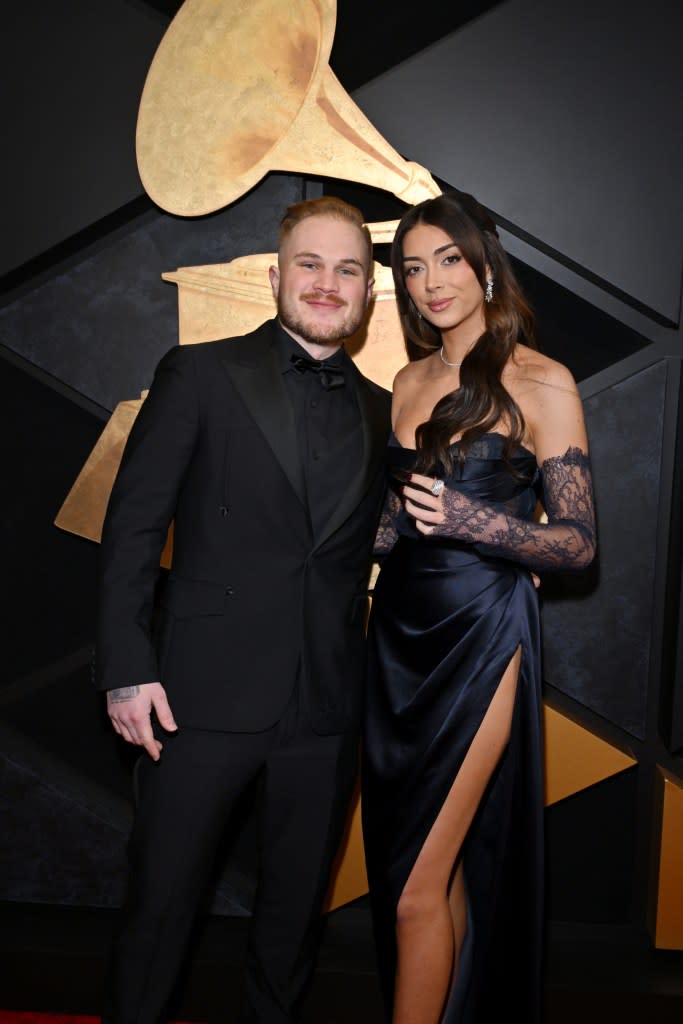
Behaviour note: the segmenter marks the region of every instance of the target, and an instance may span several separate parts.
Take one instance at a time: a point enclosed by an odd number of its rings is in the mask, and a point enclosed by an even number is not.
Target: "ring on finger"
[[[436,478],[433,482],[430,488],[430,492],[435,496],[439,496],[443,490],[445,485],[443,479]]]

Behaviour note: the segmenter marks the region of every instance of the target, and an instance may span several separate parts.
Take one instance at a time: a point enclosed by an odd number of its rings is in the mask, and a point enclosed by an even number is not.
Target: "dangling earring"
[[[486,303],[490,303],[493,298],[493,276],[488,276],[486,282],[485,299]]]

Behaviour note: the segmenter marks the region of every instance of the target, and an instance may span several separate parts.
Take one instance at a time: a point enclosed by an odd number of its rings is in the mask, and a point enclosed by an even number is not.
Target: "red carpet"
[[[38,1012],[0,1010],[0,1024],[99,1024],[100,1016],[79,1015],[36,1011]],[[184,1024],[184,1022],[172,1022],[172,1024]]]
[[[99,1024],[99,1016],[75,1015],[58,1013],[38,1012],[0,1011],[0,1024]]]

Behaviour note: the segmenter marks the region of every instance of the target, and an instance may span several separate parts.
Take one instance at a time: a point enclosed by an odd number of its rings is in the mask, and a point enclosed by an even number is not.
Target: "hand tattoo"
[[[107,691],[107,702],[110,704],[130,701],[139,695],[140,691],[139,685],[130,686],[119,688]]]

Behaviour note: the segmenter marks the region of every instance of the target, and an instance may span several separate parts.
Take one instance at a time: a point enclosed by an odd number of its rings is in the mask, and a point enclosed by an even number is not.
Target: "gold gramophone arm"
[[[306,165],[313,173],[359,182],[389,191],[411,206],[441,194],[441,190],[426,168],[400,156],[365,116],[341,85],[331,69],[327,67],[320,79],[317,93],[309,95],[287,137],[280,142],[273,154],[273,165],[283,170],[299,171]],[[310,162],[303,165],[302,157]]]
[[[428,170],[421,165],[412,161],[407,161],[405,165],[410,172],[410,179],[403,192],[395,192],[396,197],[408,204],[416,205],[424,200],[431,199],[443,193],[432,177]]]

